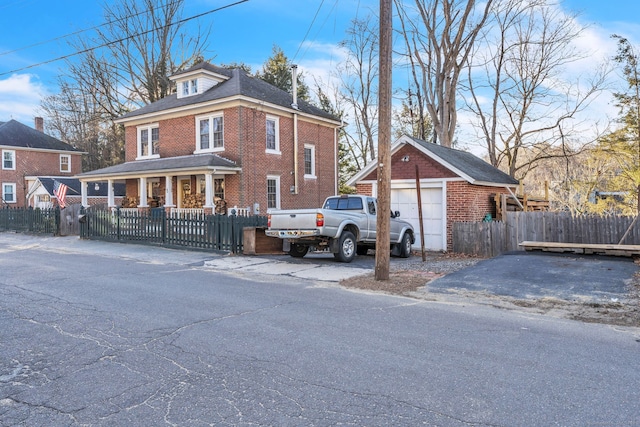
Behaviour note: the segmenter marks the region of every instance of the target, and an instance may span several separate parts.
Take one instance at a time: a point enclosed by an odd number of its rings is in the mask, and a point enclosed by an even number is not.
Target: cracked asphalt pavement
[[[502,311],[468,304],[448,304],[342,289],[334,283],[292,275],[259,274],[268,264],[242,275],[206,267],[220,255],[70,240],[54,240],[43,244],[37,237],[0,235],[0,426],[334,426],[436,425],[440,426],[635,425],[640,417],[639,329],[589,324]]]

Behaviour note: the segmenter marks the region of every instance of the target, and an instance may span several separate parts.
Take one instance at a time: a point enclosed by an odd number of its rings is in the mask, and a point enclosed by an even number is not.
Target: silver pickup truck
[[[304,257],[310,248],[318,250],[329,250],[339,262],[351,262],[356,254],[363,255],[370,249],[375,249],[376,238],[377,204],[375,197],[361,195],[341,195],[327,198],[321,209],[273,210],[268,213],[268,228],[265,232],[267,236],[285,239],[285,248],[289,245],[288,253],[294,257]],[[413,227],[407,222],[399,219],[399,212],[391,213],[390,224],[390,237],[392,256],[409,257],[411,253],[411,247],[415,240]]]

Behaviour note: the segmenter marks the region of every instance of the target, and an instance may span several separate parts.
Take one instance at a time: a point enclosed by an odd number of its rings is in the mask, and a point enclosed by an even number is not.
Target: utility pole
[[[379,118],[378,141],[378,158],[377,177],[378,183],[377,198],[378,204],[376,230],[375,280],[389,280],[390,244],[390,199],[391,157],[390,149],[391,141],[391,122],[392,112],[391,108],[392,90],[391,78],[392,72],[392,0],[380,0],[379,77]]]

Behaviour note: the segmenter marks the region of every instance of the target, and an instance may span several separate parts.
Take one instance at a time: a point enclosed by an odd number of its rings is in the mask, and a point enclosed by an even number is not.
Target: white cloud
[[[44,86],[30,74],[14,74],[5,79],[0,79],[0,121],[4,121],[12,119],[28,124],[32,123],[35,116],[38,115],[37,110],[39,109],[41,101],[48,93]]]

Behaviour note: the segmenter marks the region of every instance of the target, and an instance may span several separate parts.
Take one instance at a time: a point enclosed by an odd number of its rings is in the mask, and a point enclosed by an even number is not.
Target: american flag
[[[56,197],[57,197],[58,203],[58,204],[62,210],[66,207],[66,203],[65,201],[66,195],[68,188],[68,186],[63,183],[61,183],[58,181],[54,180],[53,192]]]

